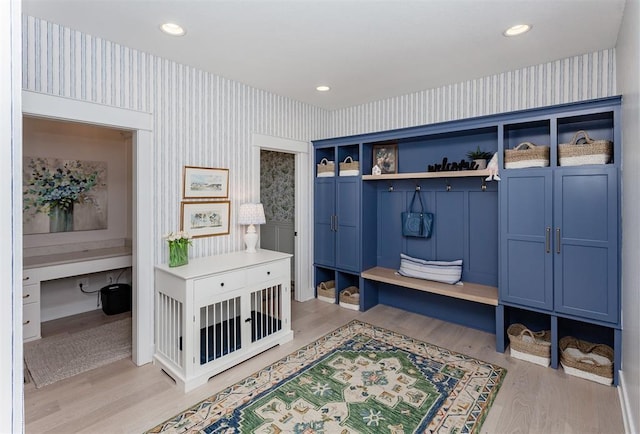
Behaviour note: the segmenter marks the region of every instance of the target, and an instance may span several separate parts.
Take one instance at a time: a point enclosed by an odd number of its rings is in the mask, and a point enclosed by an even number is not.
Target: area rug
[[[478,433],[506,374],[504,368],[457,353],[375,326],[355,320],[207,399],[148,431],[148,433],[322,433],[327,434],[439,432],[456,433]]]
[[[70,334],[57,335],[26,343],[24,347],[24,356],[25,362],[36,388],[40,388],[80,373],[85,372],[118,360],[131,356],[131,318],[126,318],[93,328]]]

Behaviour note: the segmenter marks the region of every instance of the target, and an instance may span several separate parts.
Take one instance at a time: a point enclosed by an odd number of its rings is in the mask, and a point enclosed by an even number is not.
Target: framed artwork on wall
[[[217,168],[209,168],[190,166],[185,166],[183,180],[183,199],[195,199],[228,198],[228,189],[229,169]]]
[[[373,165],[372,174],[394,174],[398,173],[397,144],[386,144],[382,145],[373,145]]]
[[[181,202],[181,231],[186,231],[194,238],[207,237],[211,236],[226,235],[230,233],[230,201],[201,201],[197,202]]]

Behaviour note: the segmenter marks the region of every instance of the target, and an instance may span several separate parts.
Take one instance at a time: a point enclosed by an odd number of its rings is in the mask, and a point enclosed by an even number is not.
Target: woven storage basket
[[[359,161],[353,161],[352,156],[347,156],[344,161],[339,163],[339,176],[359,176]]]
[[[550,152],[550,146],[537,146],[530,142],[522,142],[513,149],[505,149],[505,169],[513,169],[531,167],[545,167],[549,166]]]
[[[571,166],[593,164],[606,164],[610,162],[613,152],[613,142],[606,140],[594,140],[589,137],[586,131],[581,130],[576,132],[570,142],[566,144],[559,144],[558,149],[559,164],[562,166]]]
[[[330,281],[321,282],[317,287],[317,298],[322,301],[333,303],[335,303],[335,280],[328,280]]]
[[[613,378],[613,370],[614,352],[612,348],[604,344],[596,344],[580,340],[571,336],[567,336],[560,339],[559,343],[560,353],[560,361],[563,368],[567,374],[576,376],[607,385],[612,384]]]
[[[550,341],[551,335],[550,331],[533,332],[521,324],[516,323],[509,326],[507,332],[510,342],[510,352],[512,357],[531,362],[543,366],[549,366],[551,358],[551,346]]]
[[[353,286],[349,286],[340,292],[339,301],[339,306],[354,310],[359,310],[360,295],[358,287]]]
[[[318,165],[317,163],[317,177],[331,177],[335,176],[335,165],[334,161],[330,161],[325,158],[324,157]]]

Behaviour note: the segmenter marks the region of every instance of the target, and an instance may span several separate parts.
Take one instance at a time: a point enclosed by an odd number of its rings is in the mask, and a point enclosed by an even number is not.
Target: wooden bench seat
[[[463,282],[463,285],[453,285],[432,281],[402,276],[396,274],[396,270],[382,267],[375,267],[362,272],[361,276],[366,279],[386,283],[441,295],[470,301],[494,306],[498,306],[498,288],[490,286],[467,282]]]

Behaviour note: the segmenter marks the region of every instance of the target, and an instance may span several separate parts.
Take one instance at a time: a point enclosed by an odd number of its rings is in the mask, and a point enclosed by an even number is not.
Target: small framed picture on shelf
[[[183,184],[184,188],[183,193],[183,198],[187,199],[220,198],[228,198],[228,189],[229,169],[196,167],[192,166],[185,166],[184,171]]]
[[[398,173],[398,153],[397,144],[387,144],[383,145],[373,145],[373,165],[372,174],[394,174]]]
[[[211,236],[226,235],[230,233],[230,201],[201,201],[197,202],[181,202],[181,231],[186,231],[194,238],[207,237]]]

